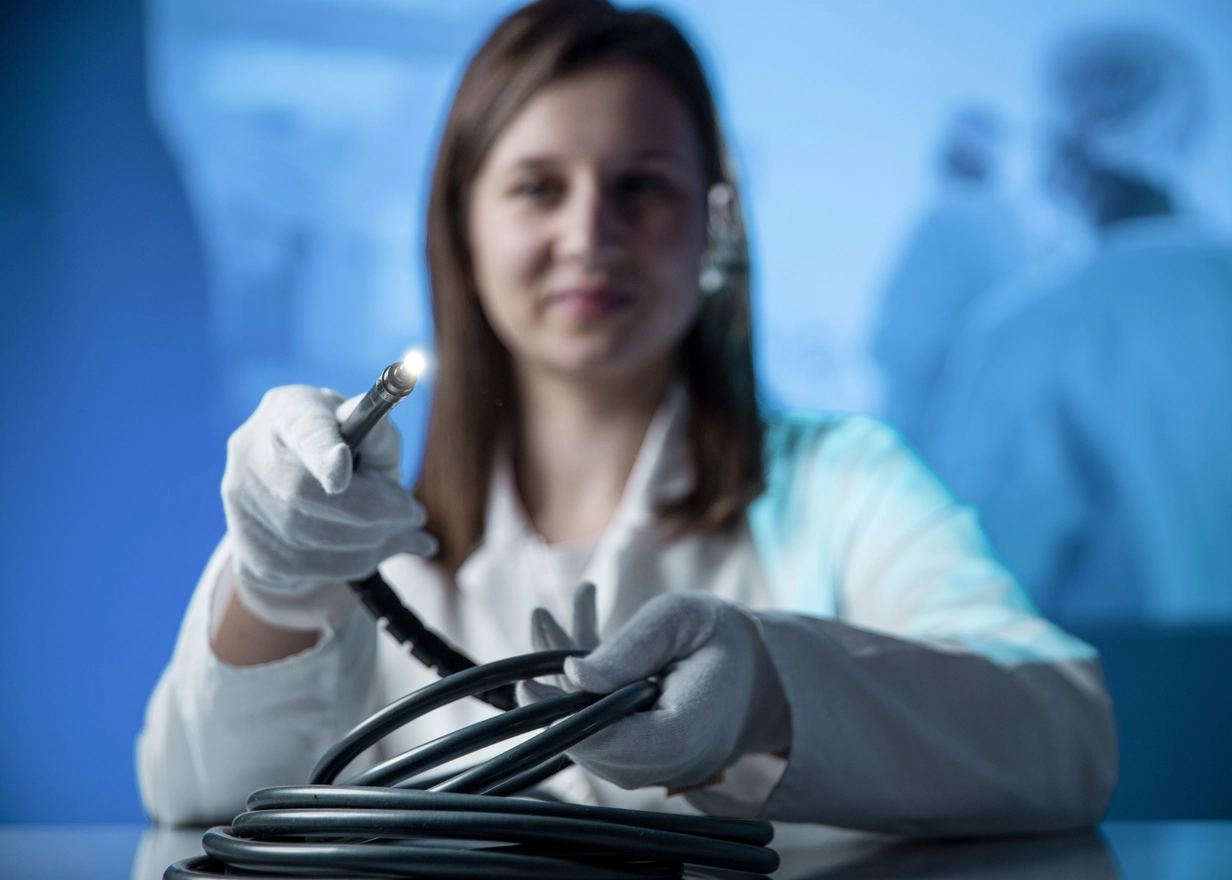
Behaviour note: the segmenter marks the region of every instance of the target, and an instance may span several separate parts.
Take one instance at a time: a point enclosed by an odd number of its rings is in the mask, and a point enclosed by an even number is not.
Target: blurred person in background
[[[881,295],[880,318],[871,347],[884,376],[881,415],[913,443],[919,440],[921,425],[931,407],[937,382],[948,353],[979,296],[1019,272],[1026,256],[1023,234],[1017,215],[998,187],[1005,128],[994,110],[973,104],[957,111],[946,128],[936,162],[937,190],[935,201],[910,234]]]
[[[710,89],[695,53],[674,25],[654,12],[622,10],[600,0],[545,0],[513,13],[489,37],[464,74],[442,135],[428,208],[427,245],[436,332],[436,385],[424,464],[414,493],[399,482],[399,434],[385,421],[367,439],[357,468],[337,429],[344,397],[322,388],[274,388],[230,439],[221,490],[229,529],[198,583],[170,662],[151,699],[137,749],[142,798],[153,819],[173,823],[228,821],[255,787],[302,783],[329,745],[371,711],[435,679],[380,632],[345,584],[376,569],[407,602],[480,663],[565,643],[594,650],[566,665],[567,685],[599,693],[662,671],[660,701],[570,749],[578,766],[554,780],[557,795],[573,800],[815,822],[921,835],[1043,831],[1093,824],[1103,813],[1118,772],[1112,712],[1094,649],[1040,618],[990,550],[973,518],[885,425],[864,417],[797,416],[764,421],[754,394],[746,238]],[[439,710],[395,732],[357,764],[394,756],[491,713],[475,701]],[[660,786],[696,786],[682,798],[668,799]]]
[[[1232,435],[1232,246],[1226,236],[1183,210],[1182,173],[1205,122],[1208,98],[1201,68],[1186,47],[1156,30],[1112,24],[1076,32],[1060,41],[1047,59],[1045,87],[1053,113],[1047,181],[1051,193],[1083,218],[1098,236],[1098,247],[1090,259],[1010,298],[1018,304],[967,336],[947,367],[940,408],[927,428],[922,450],[961,499],[976,506],[998,554],[1023,582],[1045,615],[1066,622],[1128,621],[1193,622],[1232,617],[1232,466],[1226,443]]]

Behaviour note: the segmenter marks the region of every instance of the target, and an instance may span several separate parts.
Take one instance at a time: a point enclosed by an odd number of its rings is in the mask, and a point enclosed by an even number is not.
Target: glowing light
[[[427,355],[422,349],[416,348],[411,348],[405,354],[402,359],[402,370],[416,379],[420,379],[427,370],[429,365]]]

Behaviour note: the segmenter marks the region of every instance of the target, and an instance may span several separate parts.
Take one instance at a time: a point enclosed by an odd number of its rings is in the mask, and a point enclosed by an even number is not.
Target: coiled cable
[[[564,751],[607,726],[656,702],[659,688],[653,680],[638,681],[610,694],[572,693],[509,710],[412,749],[336,785],[334,780],[355,757],[390,733],[429,712],[460,699],[509,689],[520,680],[561,673],[565,659],[585,651],[543,651],[467,668],[404,697],[373,714],[330,748],[314,768],[309,785],[268,788],[254,792],[230,826],[212,828],[202,839],[206,855],[178,862],[164,872],[164,880],[232,876],[368,878],[389,877],[514,880],[518,878],[595,878],[599,880],[681,877],[685,864],[765,874],[778,868],[779,856],[767,846],[774,834],[769,822],[619,809],[515,797],[569,764]],[[437,767],[481,748],[543,727],[540,733],[490,759],[460,772],[425,776]]]
[[[511,880],[518,878],[652,878],[681,876],[685,864],[762,873],[778,868],[779,855],[766,847],[774,833],[768,822],[677,815],[514,798],[570,764],[566,750],[599,730],[655,702],[659,691],[655,681],[639,681],[606,696],[578,692],[517,708],[514,687],[519,681],[562,672],[565,659],[582,651],[543,651],[480,666],[422,623],[377,572],[350,584],[363,604],[412,655],[443,678],[379,710],[331,747],[314,768],[309,785],[259,789],[230,826],[210,829],[202,840],[206,855],[178,862],[164,872],[164,880],[229,876],[368,878],[393,877]],[[337,785],[332,784],[351,761],[393,731],[431,711],[465,697],[475,697],[506,712],[405,752]],[[414,388],[420,372],[407,361],[390,365],[338,429],[358,465],[360,445],[375,424]],[[483,747],[544,727],[543,732],[470,769],[428,776],[434,769]]]

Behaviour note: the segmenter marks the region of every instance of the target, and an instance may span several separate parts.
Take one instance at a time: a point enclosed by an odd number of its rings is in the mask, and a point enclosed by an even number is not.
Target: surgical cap
[[[1155,30],[1129,25],[1099,27],[1077,32],[1058,42],[1047,62],[1045,84],[1058,134],[1080,144],[1089,158],[1104,167],[1166,187],[1176,183],[1193,142],[1204,126],[1207,108],[1206,83],[1198,61],[1187,48]]]

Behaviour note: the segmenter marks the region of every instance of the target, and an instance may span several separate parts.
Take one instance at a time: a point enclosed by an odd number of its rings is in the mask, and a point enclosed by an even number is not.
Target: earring
[[[707,222],[708,236],[708,245],[702,256],[699,277],[699,287],[704,295],[712,295],[728,285],[742,261],[740,250],[740,232],[736,214],[735,191],[728,183],[720,182],[710,187],[707,198],[708,216]]]

